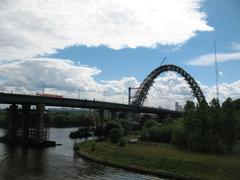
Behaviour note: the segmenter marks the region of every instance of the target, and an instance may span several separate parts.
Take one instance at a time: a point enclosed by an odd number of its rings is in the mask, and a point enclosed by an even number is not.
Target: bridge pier
[[[128,120],[129,118],[129,112],[119,112],[117,118],[120,119],[124,119]]]
[[[111,120],[117,120],[117,111],[113,111],[112,109],[111,114]]]
[[[9,142],[12,142],[16,140],[16,136],[17,124],[17,112],[18,106],[15,104],[11,104],[13,105],[10,105],[8,112],[8,123],[7,138]]]
[[[47,140],[47,136],[45,131],[44,133],[44,109],[45,105],[43,104],[37,104],[36,107],[36,112],[37,110],[36,116],[37,114],[36,121],[36,138],[35,136],[36,143],[43,143],[43,141]]]
[[[22,104],[22,109],[23,113],[22,111],[23,116],[22,121],[22,138],[23,142],[27,142],[29,140],[29,136],[30,120],[30,109],[31,105],[29,104]]]
[[[100,123],[97,124],[101,127],[105,126],[104,125],[104,109],[100,109],[98,110],[100,119],[99,118],[100,122]]]

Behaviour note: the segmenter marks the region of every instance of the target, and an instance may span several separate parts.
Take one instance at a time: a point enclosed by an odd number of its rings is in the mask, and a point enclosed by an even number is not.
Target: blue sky
[[[159,45],[155,48],[126,48],[118,50],[114,50],[103,46],[97,47],[76,46],[63,49],[52,55],[50,57],[67,59],[71,59],[77,63],[79,62],[84,65],[95,66],[101,69],[102,73],[96,76],[96,80],[113,80],[122,78],[124,76],[133,76],[142,81],[147,75],[147,74],[160,65],[163,58],[167,57],[165,64],[176,64],[188,71],[197,80],[208,85],[215,85],[215,70],[213,66],[191,66],[186,64],[187,60],[200,56],[204,54],[214,53],[214,48],[213,41],[216,40],[217,52],[223,52],[224,53],[233,52],[232,43],[240,43],[240,20],[239,22],[240,14],[239,8],[240,6],[240,1],[236,0],[213,0],[209,1],[205,0],[201,9],[207,14],[207,21],[210,26],[214,27],[214,31],[210,32],[200,32],[193,38],[187,41],[176,50],[176,46],[163,46]],[[219,63],[219,71],[223,72],[223,76],[219,76],[219,81],[230,83],[239,80],[240,76],[238,70],[240,67],[240,61],[229,61],[231,62]]]
[[[198,81],[208,100],[216,96],[215,87],[214,48],[213,43],[216,39],[219,74],[219,81],[220,95],[222,100],[228,97],[240,98],[240,78],[239,74],[240,60],[240,10],[240,1],[236,0],[147,0],[95,0],[91,1],[77,0],[68,1],[64,0],[8,0],[0,3],[0,91],[33,94],[42,90],[42,83],[45,82],[45,92],[78,98],[78,89],[80,88],[84,98],[95,98],[101,100],[107,95],[110,101],[122,101],[127,98],[128,86],[139,86],[141,82],[151,71],[159,66],[163,58],[168,57],[164,64],[175,64],[182,67]],[[186,88],[190,91],[185,82],[171,73],[157,80],[156,86],[168,93],[169,83],[174,82],[175,94],[186,94]],[[158,93],[156,88],[151,93]]]

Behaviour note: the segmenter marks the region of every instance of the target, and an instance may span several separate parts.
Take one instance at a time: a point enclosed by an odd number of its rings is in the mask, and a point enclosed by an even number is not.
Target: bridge
[[[13,142],[20,139],[20,141],[26,143],[32,141],[37,144],[40,144],[46,141],[47,137],[47,133],[45,129],[44,118],[45,105],[46,106],[69,107],[80,108],[96,109],[100,114],[100,125],[103,126],[103,119],[105,110],[109,110],[111,113],[111,119],[116,119],[117,115],[117,112],[123,112],[127,115],[129,113],[146,113],[157,114],[161,116],[178,116],[183,113],[167,109],[148,107],[142,105],[147,95],[149,90],[153,84],[155,79],[162,73],[168,71],[173,71],[179,73],[187,82],[192,90],[193,94],[197,99],[199,104],[206,103],[205,98],[200,88],[192,76],[185,71],[181,68],[175,65],[167,65],[161,66],[152,71],[141,84],[133,98],[132,102],[128,105],[124,104],[106,102],[91,100],[86,100],[74,99],[58,97],[49,97],[33,95],[27,95],[7,93],[0,93],[0,104],[10,104],[8,111],[8,128],[6,136],[8,142]],[[30,112],[32,104],[36,106],[36,112],[35,119],[33,122]],[[17,119],[18,113],[22,113],[22,118],[20,122]],[[18,108],[20,104],[22,108]]]

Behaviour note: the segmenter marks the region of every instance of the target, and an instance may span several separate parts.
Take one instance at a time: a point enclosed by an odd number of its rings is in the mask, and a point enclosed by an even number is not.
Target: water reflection
[[[153,176],[147,176],[123,170],[102,165],[92,162],[84,160],[75,154],[72,149],[74,142],[69,139],[68,136],[70,132],[76,130],[72,128],[66,128],[62,129],[50,128],[50,139],[54,140],[58,143],[63,144],[62,146],[57,146],[53,148],[41,149],[36,149],[26,148],[18,146],[13,146],[2,144],[0,142],[0,180],[30,180],[34,179],[41,180],[55,179],[59,180],[86,179],[124,179],[128,180],[133,179],[160,179]]]

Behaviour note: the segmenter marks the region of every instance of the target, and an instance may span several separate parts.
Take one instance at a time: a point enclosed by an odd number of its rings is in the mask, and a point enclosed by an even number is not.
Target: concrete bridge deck
[[[97,109],[98,109],[114,111],[120,111],[136,113],[146,113],[164,115],[168,114],[173,115],[180,115],[183,113],[171,110],[158,108],[149,107],[141,106],[136,106],[124,104],[98,101],[91,100],[73,99],[67,98],[51,97],[47,97],[41,96],[16,94],[8,93],[0,93],[0,104],[28,104],[32,105],[43,104],[46,106],[68,107],[82,108]]]

